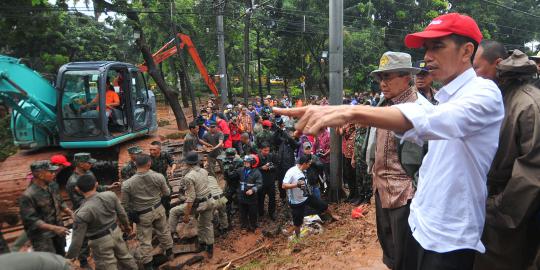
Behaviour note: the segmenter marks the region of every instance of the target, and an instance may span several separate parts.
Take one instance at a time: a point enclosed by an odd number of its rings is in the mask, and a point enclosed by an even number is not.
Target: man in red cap
[[[472,62],[482,35],[475,21],[470,17],[455,13],[438,16],[421,32],[407,35],[404,43],[410,48],[425,48],[424,61],[434,80],[444,85],[435,96],[439,105],[407,103],[384,107],[358,106],[311,106],[302,108],[286,109],[273,108],[276,114],[300,117],[296,128],[306,133],[316,134],[324,127],[338,127],[351,122],[363,124],[394,131],[401,139],[420,144],[424,141],[429,141],[429,149],[420,169],[417,190],[410,207],[409,224],[411,231],[407,246],[406,269],[472,269],[476,252],[485,252],[485,248],[480,239],[485,221],[486,185],[486,176],[496,151],[500,128],[504,115],[504,108],[500,91],[492,81],[477,77],[472,67]]]
[[[260,149],[265,142],[269,145],[273,145],[273,140],[272,140],[274,132],[272,132],[271,128],[273,123],[269,120],[263,120],[262,125],[263,129],[264,130],[255,135],[254,142],[256,146],[256,147]]]

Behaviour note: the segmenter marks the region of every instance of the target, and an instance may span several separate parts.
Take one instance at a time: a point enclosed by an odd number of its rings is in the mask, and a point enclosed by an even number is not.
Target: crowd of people
[[[74,155],[75,170],[65,186],[73,207],[68,207],[59,195],[54,173],[70,164],[64,157],[32,163],[32,182],[20,198],[20,215],[28,238],[34,250],[59,254],[86,266],[90,249],[97,269],[136,269],[139,262],[146,269],[153,269],[152,238],[156,238],[163,253],[169,260],[175,259],[172,250],[179,222],[188,224],[194,217],[197,221],[199,250],[213,256],[214,233],[227,234],[237,217],[243,233],[255,233],[261,221],[275,222],[280,211],[288,212],[297,238],[307,212],[319,214],[330,220],[339,220],[326,203],[330,173],[330,127],[335,128],[342,139],[343,180],[348,202],[355,206],[375,202],[377,236],[383,252],[382,262],[390,269],[538,269],[540,265],[540,91],[537,87],[540,57],[530,57],[518,50],[509,52],[497,41],[484,40],[476,23],[471,17],[451,12],[436,18],[421,32],[406,35],[405,44],[411,48],[425,47],[425,59],[414,62],[408,53],[388,51],[381,56],[378,68],[369,74],[379,83],[381,93],[358,93],[345,97],[341,106],[329,106],[325,97],[294,104],[285,93],[279,100],[270,96],[249,104],[239,102],[220,108],[211,98],[192,123],[184,139],[181,163],[176,164],[170,154],[162,151],[160,141],[151,142],[149,155],[136,145],[128,149],[131,160],[121,170],[122,183],[100,186],[90,169],[95,160],[87,152]],[[62,212],[74,219],[71,246],[64,254],[65,237],[69,232],[62,222]],[[134,255],[128,251],[124,238],[133,234],[132,222],[136,224],[136,236],[140,250]],[[177,202],[171,203],[171,178],[177,170],[181,176]],[[121,188],[121,199],[108,190]]]

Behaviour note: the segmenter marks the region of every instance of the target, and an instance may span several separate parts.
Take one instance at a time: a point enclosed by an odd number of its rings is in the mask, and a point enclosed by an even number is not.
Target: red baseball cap
[[[430,23],[424,30],[425,31],[409,34],[405,38],[405,45],[410,48],[419,48],[423,46],[425,40],[428,39],[443,37],[453,34],[455,34],[471,38],[479,44],[483,37],[477,24],[471,17],[457,13],[449,13],[435,18]]]
[[[262,123],[263,126],[272,127],[272,122],[268,120],[264,120]]]
[[[59,154],[51,156],[50,161],[52,164],[57,165],[62,165],[67,167],[71,166],[71,164],[64,155]]]

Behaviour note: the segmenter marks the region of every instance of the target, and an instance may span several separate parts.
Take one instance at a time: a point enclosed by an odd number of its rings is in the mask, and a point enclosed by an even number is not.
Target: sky
[[[90,0],[87,7],[84,0],[74,1],[75,0],[70,0],[66,2],[70,8],[74,8],[78,11],[86,15],[90,16],[94,16],[93,8],[93,4]],[[103,14],[99,17],[98,21],[103,22],[107,17],[116,15],[116,13],[112,12],[108,12],[108,14]],[[48,2],[52,4],[56,4],[56,0],[48,0]]]

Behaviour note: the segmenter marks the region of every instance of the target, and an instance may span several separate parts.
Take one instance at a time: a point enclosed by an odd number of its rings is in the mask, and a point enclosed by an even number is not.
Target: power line
[[[520,10],[494,2],[486,0],[480,0],[483,2],[493,5],[503,8],[513,11],[517,12],[530,16],[537,18],[540,18],[540,16],[524,11]]]

